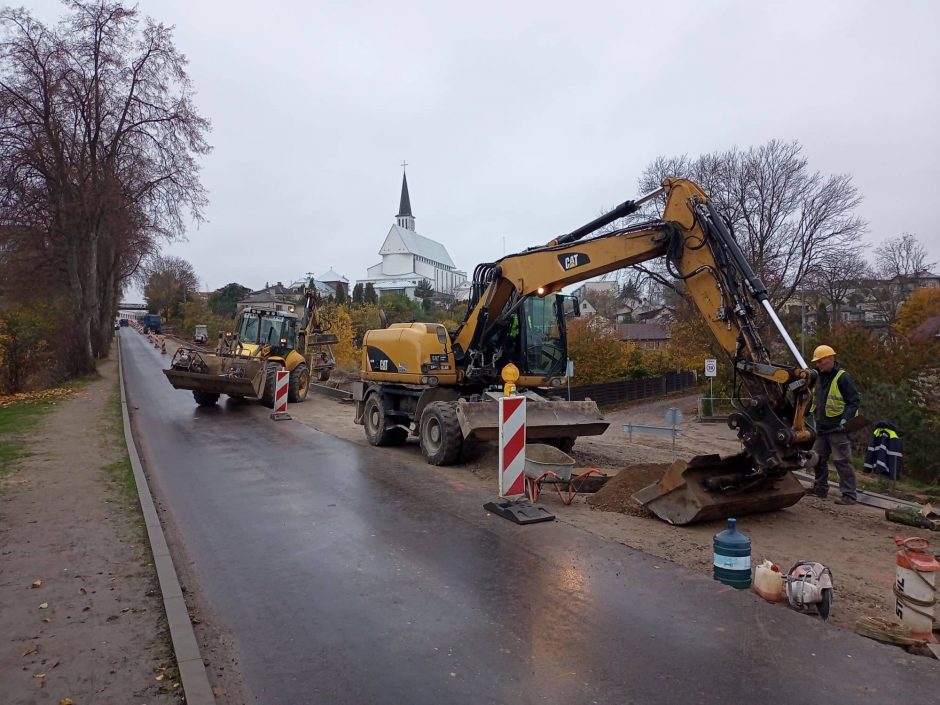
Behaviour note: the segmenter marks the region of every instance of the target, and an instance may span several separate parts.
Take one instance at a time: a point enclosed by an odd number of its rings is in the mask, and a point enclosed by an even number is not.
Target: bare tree
[[[687,157],[659,157],[647,167],[639,183],[641,193],[655,190],[666,176],[690,178],[704,188],[735,235],[751,265],[767,286],[772,300],[779,304],[791,298],[804,276],[822,262],[841,255],[866,229],[866,223],[853,213],[862,200],[848,175],[824,175],[810,170],[799,143],[774,140],[743,152],[736,149],[702,155],[694,160]],[[677,285],[656,266],[645,265],[636,267],[666,286],[677,289]]]
[[[141,278],[144,282],[144,295],[149,309],[158,312],[165,318],[169,319],[179,315],[181,305],[187,301],[192,299],[198,289],[199,279],[192,265],[187,261],[179,257],[158,255],[149,259],[143,266]]]
[[[807,273],[806,283],[825,299],[831,307],[833,321],[840,321],[840,311],[848,301],[850,293],[860,288],[871,276],[870,268],[858,248],[845,250],[841,256],[828,258],[820,262]]]
[[[897,321],[899,308],[907,299],[918,284],[918,276],[928,273],[937,263],[929,261],[927,251],[914,234],[907,232],[886,241],[874,249],[874,271],[879,279],[868,282],[868,292],[869,297],[886,323],[893,324]]]
[[[77,0],[67,3],[70,12],[54,29],[41,24],[24,9],[7,9],[0,13],[0,233],[19,233],[16,249],[46,262],[63,289],[70,308],[63,317],[64,338],[74,343],[62,358],[71,374],[93,371],[95,357],[105,352],[112,320],[122,288],[145,256],[156,251],[159,241],[183,236],[187,215],[199,219],[206,201],[195,156],[209,152],[205,138],[210,123],[195,111],[185,58],[174,46],[171,30],[116,1]]]

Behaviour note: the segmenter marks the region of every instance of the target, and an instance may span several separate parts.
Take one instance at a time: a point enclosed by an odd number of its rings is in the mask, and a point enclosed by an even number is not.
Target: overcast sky
[[[199,110],[212,121],[212,154],[205,158],[202,179],[209,192],[208,222],[188,232],[188,241],[167,245],[164,252],[188,259],[209,290],[236,281],[252,288],[334,268],[352,281],[364,277],[397,213],[404,159],[417,232],[444,243],[458,267],[467,271],[506,252],[545,242],[637,193],[637,179],[653,158],[758,145],[774,138],[800,141],[813,170],[850,174],[865,199],[858,214],[870,223],[870,243],[912,231],[940,261],[936,172],[940,157],[940,2],[624,2],[362,2],[203,0],[140,0],[141,11],[176,27],[176,44],[188,57]],[[26,2],[42,20],[55,20],[62,8],[52,0]]]

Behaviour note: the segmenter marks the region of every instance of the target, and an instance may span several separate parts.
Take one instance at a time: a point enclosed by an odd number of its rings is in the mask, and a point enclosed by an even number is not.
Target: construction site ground
[[[695,423],[696,396],[690,395],[640,403],[604,414],[612,424],[603,436],[579,439],[571,455],[576,459],[575,473],[594,467],[611,476],[599,493],[579,495],[566,507],[556,493],[546,486],[539,499],[561,521],[710,576],[712,568],[713,535],[726,527],[723,520],[678,528],[661,521],[631,499],[632,492],[658,479],[673,460],[672,438],[637,434],[631,443],[622,428],[625,423],[665,426],[664,414],[669,407],[679,407],[687,420],[676,443],[676,457],[685,460],[701,454],[733,454],[741,449],[734,433],[722,423]],[[885,521],[883,511],[857,504],[845,507],[833,503],[839,494],[836,490],[825,500],[807,496],[790,509],[739,518],[739,528],[752,539],[752,560],[756,563],[768,558],[786,571],[798,560],[815,560],[829,567],[834,574],[835,596],[832,624],[851,630],[859,616],[891,617],[894,613],[895,535],[914,535],[917,531]],[[311,392],[306,402],[290,406],[291,417],[320,431],[360,444],[367,444],[362,427],[353,423],[354,404]],[[497,458],[494,444],[480,444],[466,451],[462,464],[446,469],[466,484],[497,490]],[[413,438],[405,446],[385,449],[396,461],[413,465],[415,472],[430,472]],[[786,609],[783,603],[767,604],[767,609]]]

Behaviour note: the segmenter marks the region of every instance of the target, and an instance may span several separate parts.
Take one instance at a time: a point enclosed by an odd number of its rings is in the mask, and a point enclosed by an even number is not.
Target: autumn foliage
[[[896,331],[901,334],[907,334],[913,331],[928,319],[940,315],[940,289],[922,288],[914,291],[907,300],[899,309],[897,323],[895,327]]]

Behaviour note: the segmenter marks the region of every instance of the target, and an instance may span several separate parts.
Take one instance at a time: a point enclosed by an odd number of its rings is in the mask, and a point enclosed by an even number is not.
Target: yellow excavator
[[[634,497],[667,522],[681,524],[786,507],[798,501],[805,493],[790,471],[814,465],[814,430],[806,423],[817,373],[808,367],[770,304],[767,289],[751,268],[728,227],[703,190],[690,180],[669,178],[653,193],[625,202],[603,216],[547,243],[476,267],[466,319],[454,333],[431,323],[394,324],[387,329],[368,331],[364,337],[361,380],[354,387],[357,423],[363,424],[369,442],[378,446],[404,443],[409,434],[417,436],[427,462],[441,466],[457,462],[465,439],[496,437],[499,388],[503,369],[511,363],[520,371],[516,385],[527,397],[527,437],[570,450],[577,436],[602,434],[608,425],[593,402],[570,402],[547,398],[566,382],[567,356],[563,287],[645,261],[664,257],[670,274],[681,282],[732,363],[735,376],[735,409],[728,421],[743,443],[744,453],[727,458],[709,455],[675,463],[661,480]],[[665,204],[660,217],[587,238],[616,220],[639,211],[642,205],[661,197]],[[759,334],[757,316],[766,316],[794,364],[777,364]]]
[[[174,388],[191,390],[198,406],[210,406],[216,404],[222,393],[235,398],[255,398],[269,408],[274,406],[276,371],[288,370],[288,403],[301,403],[307,398],[312,373],[321,381],[327,381],[335,364],[332,348],[338,337],[327,332],[319,312],[319,298],[313,289],[304,292],[304,305],[300,317],[294,305],[284,305],[283,310],[252,307],[243,309],[236,320],[234,330],[220,335],[214,354],[183,347],[177,351],[164,373]]]

